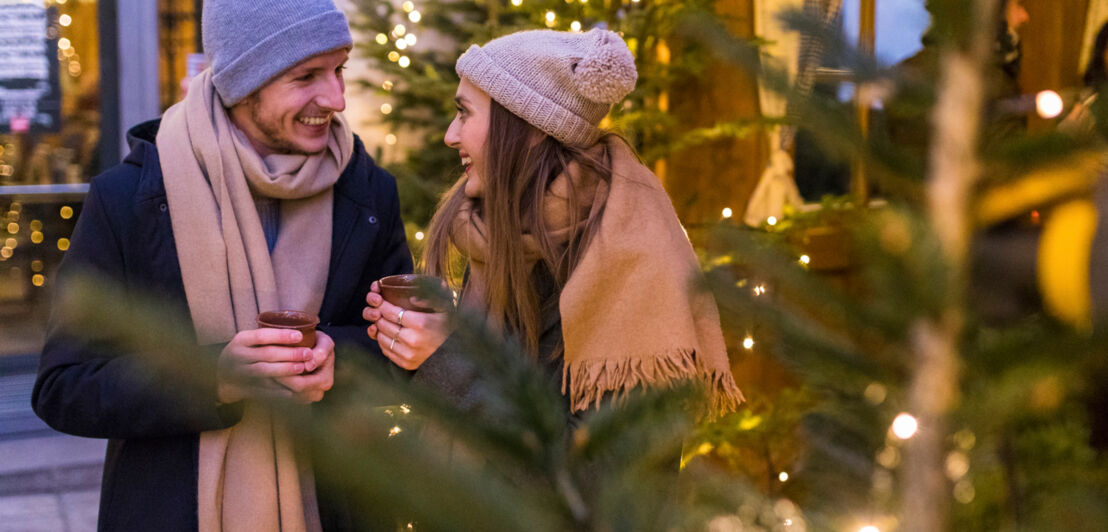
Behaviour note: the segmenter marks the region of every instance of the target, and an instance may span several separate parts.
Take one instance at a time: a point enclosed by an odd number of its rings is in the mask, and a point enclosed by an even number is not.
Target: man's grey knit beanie
[[[492,99],[516,115],[565,144],[585,147],[596,142],[600,134],[597,126],[613,105],[634,89],[637,73],[633,56],[620,36],[608,30],[594,29],[586,33],[561,32],[550,30],[523,31],[495,39],[482,46],[472,45],[456,62],[456,72],[490,95]]]
[[[212,70],[214,84],[226,107],[231,107],[289,68],[314,55],[352,46],[352,40],[345,15],[329,0],[205,0],[202,15],[202,34],[204,50]]]

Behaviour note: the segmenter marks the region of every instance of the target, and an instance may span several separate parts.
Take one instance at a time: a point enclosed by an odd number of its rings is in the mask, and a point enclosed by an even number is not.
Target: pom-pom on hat
[[[482,46],[472,45],[456,62],[456,72],[490,95],[492,99],[516,115],[565,144],[585,147],[596,142],[601,134],[597,126],[612,107],[634,89],[637,73],[633,56],[620,36],[608,30],[594,29],[586,33],[561,32],[550,30],[537,30],[514,33],[493,40]]]
[[[352,48],[352,40],[345,15],[337,9],[332,0],[206,0],[203,5],[202,18],[202,37],[204,50],[212,70],[214,85],[225,106],[230,107],[260,88],[277,75],[310,57],[342,48]]]

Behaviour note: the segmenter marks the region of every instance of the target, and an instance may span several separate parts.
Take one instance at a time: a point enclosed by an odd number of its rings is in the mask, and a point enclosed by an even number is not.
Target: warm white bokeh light
[[[1057,92],[1050,90],[1045,90],[1038,93],[1035,98],[1037,113],[1043,118],[1050,119],[1061,115],[1064,109],[1064,103],[1061,97]]]
[[[912,415],[905,413],[900,413],[894,420],[891,427],[893,434],[898,438],[902,440],[906,440],[914,436],[918,429],[918,421]]]

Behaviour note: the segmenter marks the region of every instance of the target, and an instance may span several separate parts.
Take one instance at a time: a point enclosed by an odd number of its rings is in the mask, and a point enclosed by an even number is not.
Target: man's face
[[[255,150],[263,157],[274,153],[311,155],[322,152],[327,146],[331,122],[335,113],[345,109],[343,69],[348,57],[348,50],[340,49],[309,58],[289,69],[231,108],[230,115],[235,124],[246,134]]]

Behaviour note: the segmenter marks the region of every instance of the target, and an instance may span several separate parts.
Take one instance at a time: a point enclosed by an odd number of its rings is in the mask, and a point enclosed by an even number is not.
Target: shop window
[[[90,177],[101,169],[99,142],[101,138],[98,6],[97,0],[49,0],[42,2],[0,2],[0,79],[0,355],[34,353],[40,349],[48,307],[47,294],[55,279],[56,268],[64,254]]]

